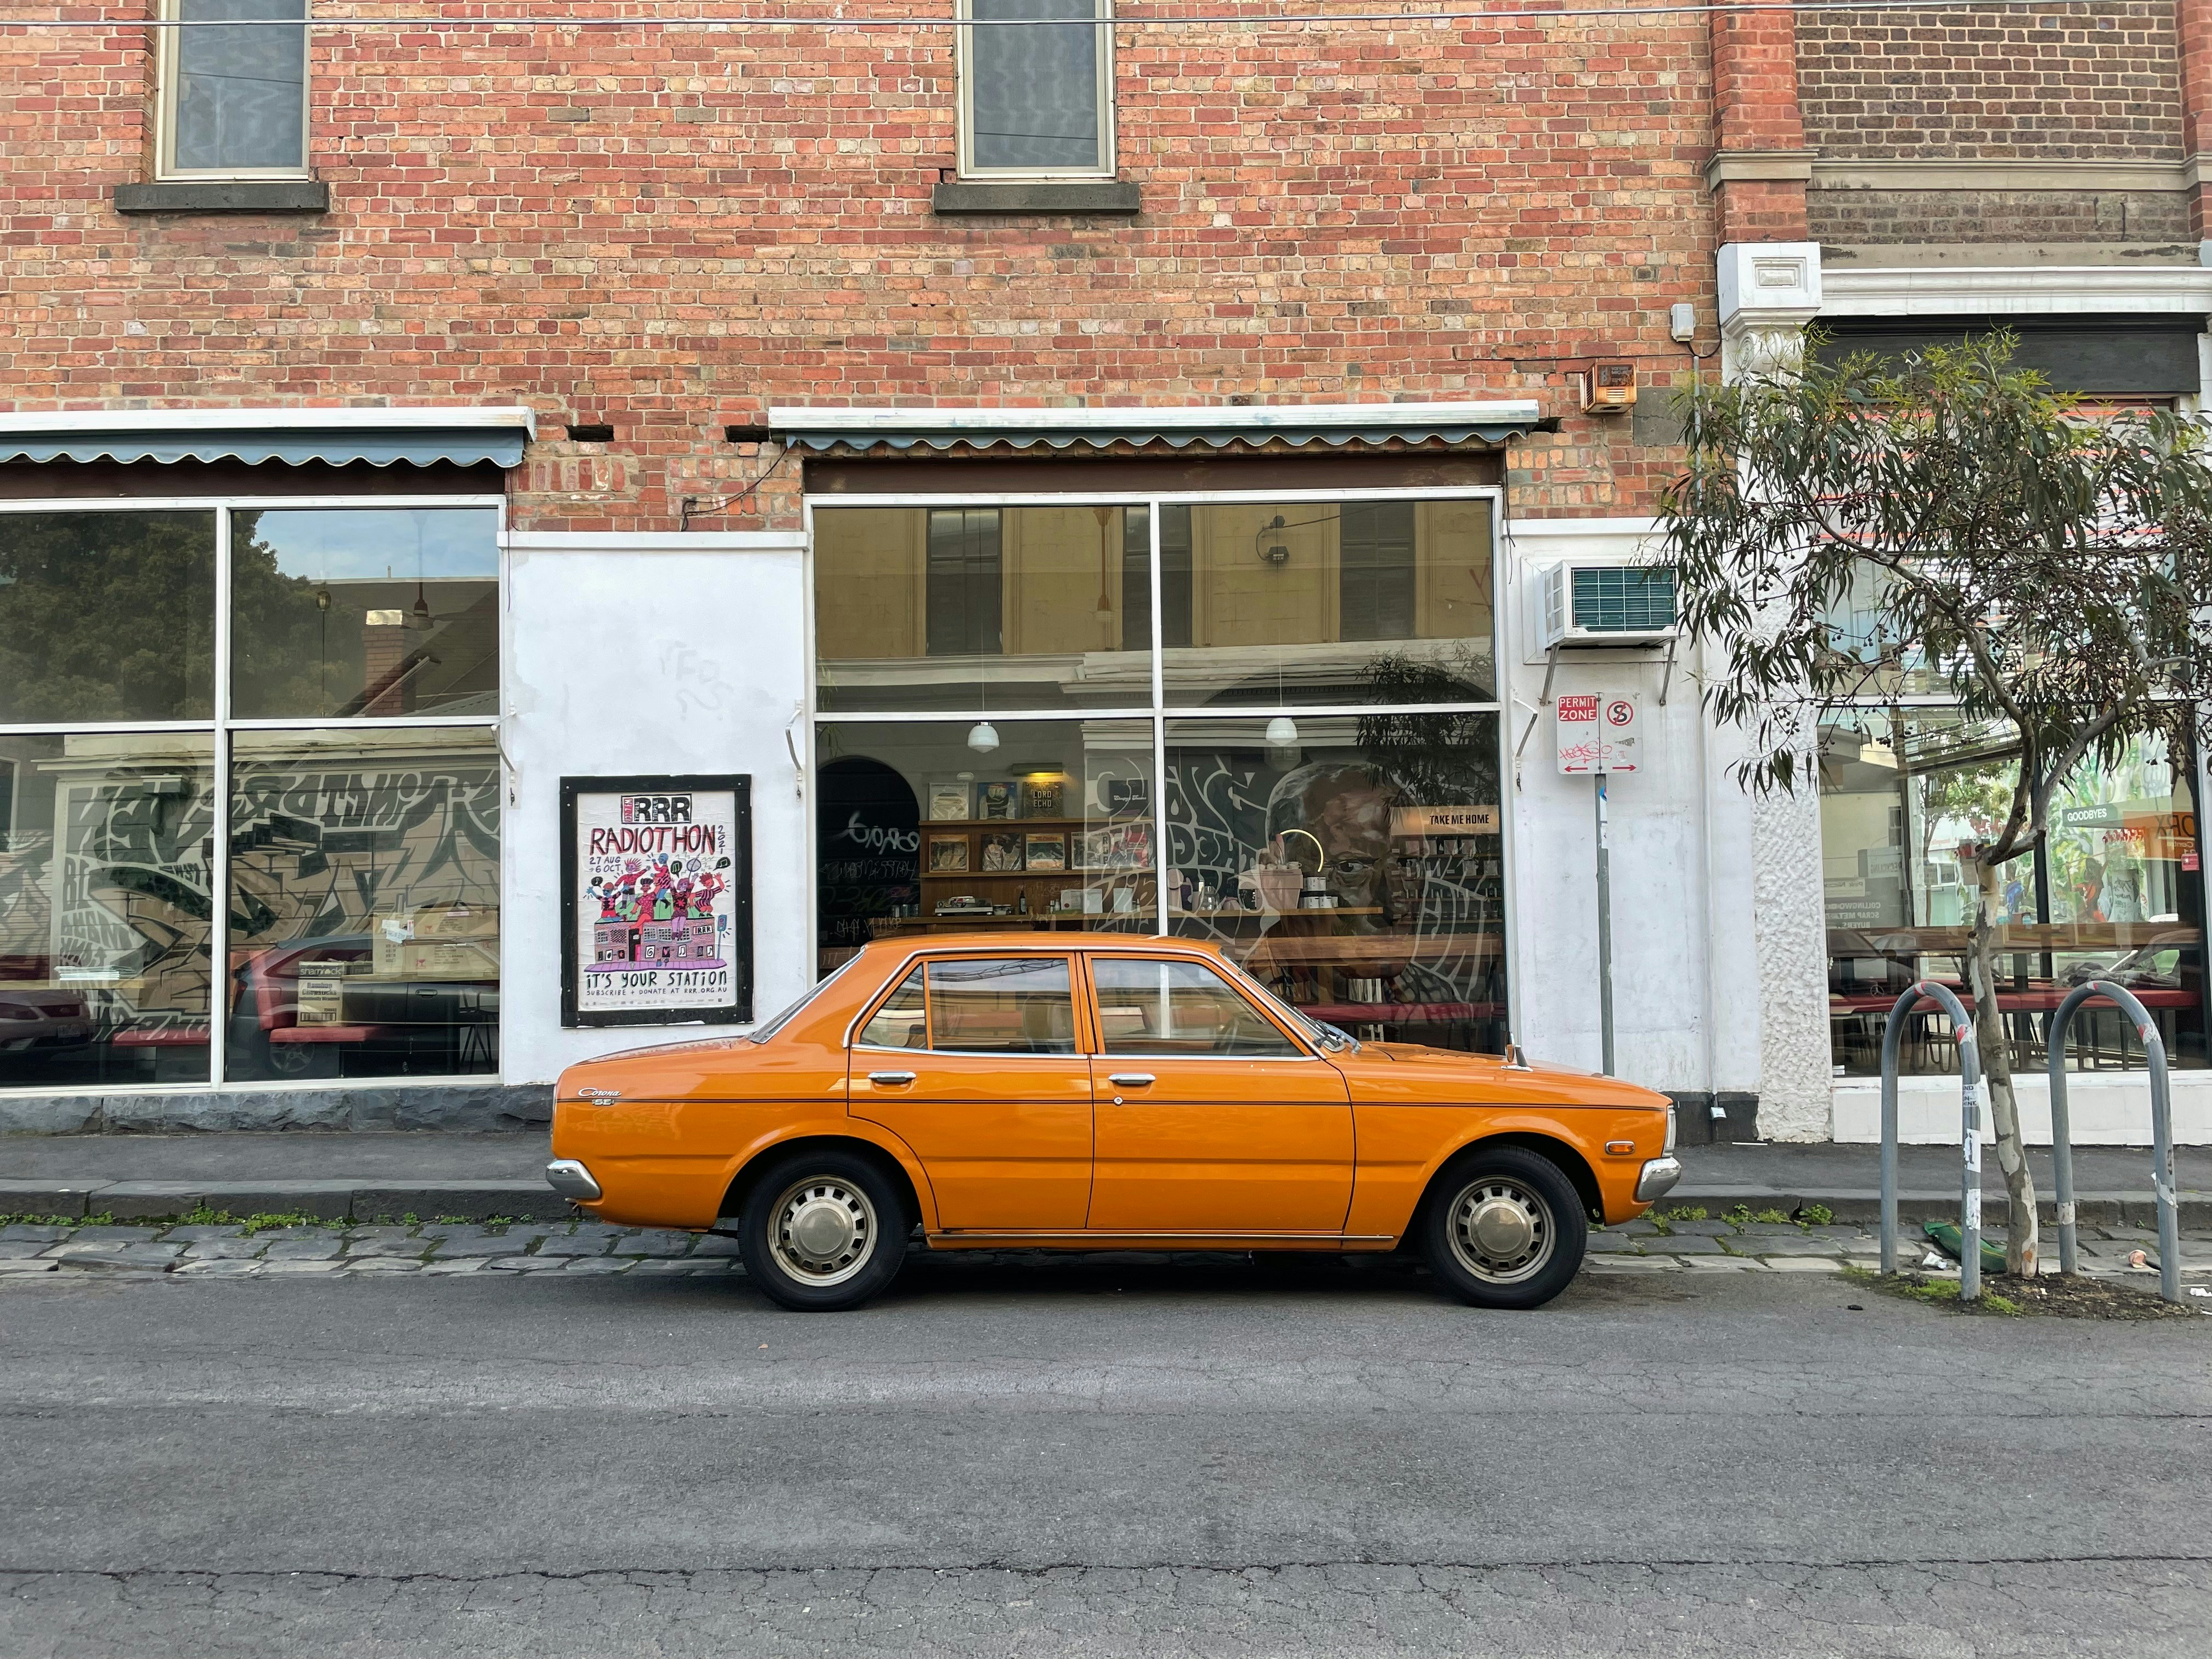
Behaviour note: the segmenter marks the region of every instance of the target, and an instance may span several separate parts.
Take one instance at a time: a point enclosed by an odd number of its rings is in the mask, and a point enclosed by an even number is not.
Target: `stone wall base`
[[[269,1091],[126,1091],[60,1095],[0,1095],[0,1134],[160,1133],[227,1131],[518,1131],[550,1123],[553,1094],[551,1085],[406,1085]]]

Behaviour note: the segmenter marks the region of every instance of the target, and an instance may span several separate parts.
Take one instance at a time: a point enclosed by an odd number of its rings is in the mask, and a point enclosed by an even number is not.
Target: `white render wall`
[[[1826,1135],[1826,1091],[1810,1114],[1793,1100],[1786,1123],[1775,1123],[1762,1086],[1751,803],[1727,771],[1736,740],[1711,728],[1697,700],[1695,648],[1680,650],[1662,707],[1665,651],[1563,651],[1552,692],[1639,693],[1644,769],[1609,783],[1617,1072],[1660,1090],[1759,1093],[1762,1131],[1823,1139]],[[1601,1058],[1597,980],[1594,781],[1557,772],[1551,708],[1540,706],[1546,674],[1535,600],[1541,568],[1557,562],[1634,563],[1651,526],[1649,520],[1514,520],[1501,578],[1513,889],[1517,1034],[1532,1057],[1595,1070]],[[1810,893],[1817,949],[1818,883]],[[1510,757],[1526,735],[1517,769]],[[1818,1063],[1825,1077],[1825,1030]]]
[[[562,1030],[560,1023],[559,787],[562,776],[710,773],[751,775],[757,1017],[768,1018],[811,983],[808,927],[811,842],[789,744],[805,756],[805,540],[799,532],[609,534],[510,532],[507,544],[509,662],[502,743],[509,766],[503,847],[502,1072],[506,1083],[549,1083],[563,1066],[595,1054],[742,1027],[641,1026]]]

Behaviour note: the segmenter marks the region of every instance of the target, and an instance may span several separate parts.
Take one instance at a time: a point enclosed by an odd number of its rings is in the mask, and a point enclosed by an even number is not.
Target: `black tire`
[[[744,1202],[738,1224],[741,1257],[749,1276],[763,1293],[784,1308],[799,1311],[839,1311],[859,1306],[887,1287],[902,1266],[912,1222],[897,1187],[872,1160],[857,1153],[831,1150],[795,1153],[774,1162],[754,1180]]]
[[[1534,1310],[1556,1297],[1577,1275],[1585,1254],[1589,1227],[1583,1200],[1567,1176],[1548,1158],[1522,1146],[1471,1151],[1442,1173],[1431,1189],[1418,1229],[1423,1255],[1430,1269],[1454,1296],[1472,1306],[1504,1310]],[[1474,1223],[1488,1221],[1479,1237]]]

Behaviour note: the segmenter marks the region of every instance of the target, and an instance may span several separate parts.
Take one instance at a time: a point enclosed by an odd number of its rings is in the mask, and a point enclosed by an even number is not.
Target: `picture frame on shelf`
[[[1091,828],[1082,832],[1083,868],[1090,872],[1134,871],[1148,868],[1151,863],[1152,825],[1148,819],[1133,819]]]
[[[1067,868],[1067,836],[1062,832],[1030,832],[1025,838],[1024,866],[1028,871],[1059,872]]]
[[[1010,781],[983,781],[977,787],[975,816],[979,820],[991,821],[1011,820],[1017,818],[1019,799],[1017,786]]]
[[[972,794],[969,783],[964,780],[933,781],[929,786],[927,818],[933,822],[967,821],[972,817]]]
[[[1024,836],[1018,832],[986,832],[981,837],[980,868],[982,872],[996,873],[1021,872],[1024,867]]]
[[[1065,781],[1057,775],[1024,779],[1021,787],[1021,813],[1024,818],[1049,818],[1061,817],[1065,804]]]
[[[931,874],[964,873],[969,871],[969,838],[964,835],[933,834],[928,839],[928,870]]]

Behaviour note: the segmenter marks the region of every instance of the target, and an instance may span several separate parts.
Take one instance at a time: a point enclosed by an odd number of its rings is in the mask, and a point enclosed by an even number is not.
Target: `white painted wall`
[[[2152,1139],[2148,1073],[2140,1072],[2069,1074],[2067,1092],[2072,1144],[2148,1146]],[[1901,1079],[1899,1098],[1899,1141],[1904,1144],[1958,1145],[1962,1133],[1960,1088],[1956,1077]],[[2176,1145],[2212,1145],[2212,1071],[2171,1073],[2172,1134]],[[1880,1086],[1873,1079],[1833,1084],[1835,1140],[1877,1145],[1881,1139]],[[2039,1073],[2014,1079],[2025,1139],[2029,1145],[2049,1146],[2051,1140],[2047,1079]],[[1994,1133],[1985,1091],[1981,1113],[1981,1140],[1993,1144]]]
[[[1657,701],[1665,675],[1663,651],[1563,651],[1552,692],[1641,693],[1646,769],[1610,783],[1616,1048],[1619,1074],[1656,1089],[1756,1091],[1759,1073],[1749,803],[1725,770],[1732,738],[1711,730],[1697,701],[1693,651],[1678,655],[1663,708]],[[1527,736],[1512,793],[1518,1036],[1533,1058],[1594,1069],[1600,1064],[1593,781],[1557,772],[1551,711],[1540,706],[1546,673],[1534,600],[1541,568],[1559,562],[1632,563],[1650,527],[1649,520],[1515,520],[1509,526],[1508,568],[1501,573],[1510,750]]]
[[[807,896],[811,874],[807,823],[786,736],[805,755],[805,538],[799,532],[618,534],[512,532],[507,536],[509,661],[503,744],[510,770],[501,869],[505,909],[502,989],[503,1079],[510,1083],[550,1082],[563,1066],[598,1054],[706,1033],[707,1028],[644,1026],[564,1030],[560,1026],[559,786],[562,776],[723,772],[752,776],[756,1014],[767,1018],[811,983]]]

